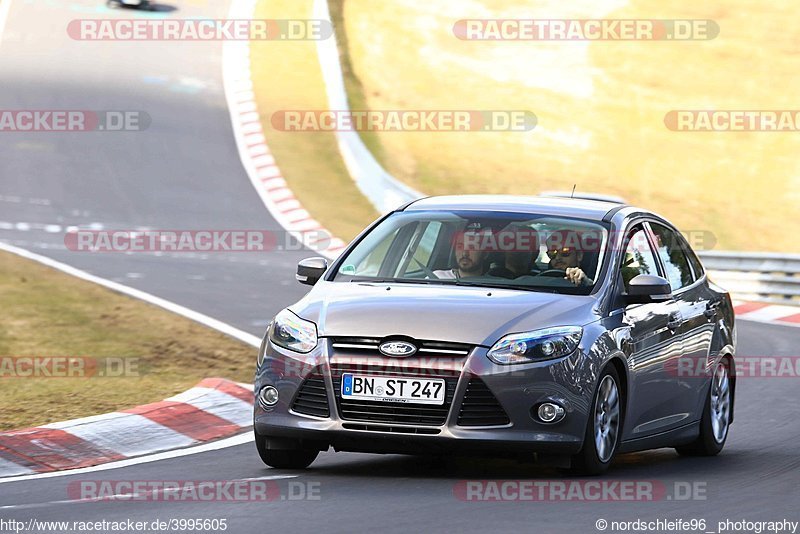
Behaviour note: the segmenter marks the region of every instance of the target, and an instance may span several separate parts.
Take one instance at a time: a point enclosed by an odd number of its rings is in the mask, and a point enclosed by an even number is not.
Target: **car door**
[[[681,235],[672,229],[652,220],[649,224],[659,256],[665,269],[666,277],[670,282],[673,294],[681,312],[682,322],[679,332],[681,336],[683,351],[679,359],[670,366],[675,382],[676,394],[674,402],[679,413],[687,413],[687,419],[696,419],[700,417],[699,408],[704,397],[708,359],[715,326],[716,302],[712,297],[702,272],[695,272],[699,267],[692,268],[689,254],[693,253]]]
[[[674,380],[664,363],[681,354],[681,341],[678,329],[680,322],[680,312],[677,303],[673,300],[659,302],[623,305],[622,316],[623,328],[627,330],[626,337],[623,347],[627,354],[630,369],[629,402],[623,439],[635,439],[664,430],[674,425],[675,413],[672,401],[674,397]],[[618,274],[618,283],[624,299],[628,284],[633,277],[640,274],[649,274],[663,276],[663,269],[659,263],[646,227],[642,224],[637,224],[627,234]]]

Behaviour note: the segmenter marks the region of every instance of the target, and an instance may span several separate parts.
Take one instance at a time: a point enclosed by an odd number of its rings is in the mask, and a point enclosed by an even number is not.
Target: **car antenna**
[[[573,187],[570,198],[572,199],[574,198],[574,194],[576,187],[577,184],[574,184]]]

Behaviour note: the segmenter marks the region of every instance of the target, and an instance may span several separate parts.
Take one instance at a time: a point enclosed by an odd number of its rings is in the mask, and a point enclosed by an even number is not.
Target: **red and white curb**
[[[778,324],[790,326],[800,326],[800,307],[774,304],[755,302],[738,301],[734,299],[733,302],[736,319],[740,319],[766,323]]]
[[[331,259],[336,258],[347,245],[341,240],[336,238],[317,221],[303,207],[291,191],[265,141],[260,115],[256,105],[250,66],[250,50],[248,41],[226,41],[223,45],[223,83],[236,142],[240,158],[250,180],[269,212],[284,229],[307,247]],[[234,0],[229,11],[229,19],[252,19],[256,6],[256,0]]]
[[[187,447],[237,434],[251,427],[254,397],[251,390],[244,385],[220,378],[210,378],[202,381],[196,386],[180,394],[161,401],[115,412],[13,431],[0,432],[0,477],[25,475],[87,467],[168,450]]]

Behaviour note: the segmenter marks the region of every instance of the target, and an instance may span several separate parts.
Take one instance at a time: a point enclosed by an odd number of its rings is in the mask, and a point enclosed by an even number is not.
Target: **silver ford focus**
[[[649,211],[619,203],[596,200],[506,196],[451,196],[420,199],[384,216],[359,235],[333,263],[313,257],[298,264],[297,280],[314,287],[303,299],[280,312],[270,324],[259,351],[255,385],[254,432],[258,451],[265,464],[278,468],[306,468],[324,450],[420,454],[464,453],[527,457],[586,474],[604,473],[617,453],[672,446],[681,454],[716,455],[723,449],[733,417],[735,334],[733,310],[729,294],[708,280],[702,264],[685,239],[669,222]]]

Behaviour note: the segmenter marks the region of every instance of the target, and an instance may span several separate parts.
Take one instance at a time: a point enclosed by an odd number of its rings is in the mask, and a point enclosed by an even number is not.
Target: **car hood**
[[[368,337],[407,336],[415,339],[445,341],[490,346],[506,334],[556,326],[574,325],[582,326],[598,318],[595,312],[596,298],[589,296],[578,296],[492,288],[481,288],[457,286],[380,283],[348,283],[319,281],[306,297],[289,308],[299,316],[316,323],[320,337]]]

